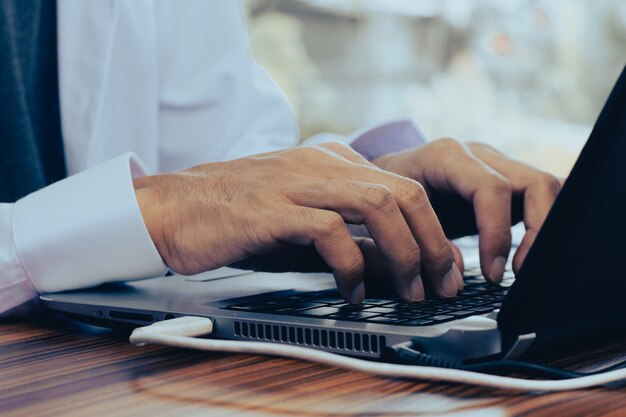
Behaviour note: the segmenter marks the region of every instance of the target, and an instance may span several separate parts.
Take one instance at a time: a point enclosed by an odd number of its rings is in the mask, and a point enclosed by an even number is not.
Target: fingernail
[[[455,270],[454,265],[444,276],[442,280],[442,292],[445,297],[452,297],[456,295],[457,291],[457,284],[455,274]],[[458,273],[458,267],[457,270]]]
[[[421,276],[422,275],[418,274],[409,282],[409,298],[413,301],[420,301],[424,300],[425,296],[424,288]]]
[[[365,291],[364,284],[365,283],[361,282],[355,286],[352,291],[350,295],[350,299],[349,302],[354,304],[358,304],[362,302],[365,296]]]
[[[490,271],[490,276],[491,280],[495,283],[500,283],[502,280],[505,268],[506,263],[506,259],[502,256],[498,256],[493,260],[492,265]]]

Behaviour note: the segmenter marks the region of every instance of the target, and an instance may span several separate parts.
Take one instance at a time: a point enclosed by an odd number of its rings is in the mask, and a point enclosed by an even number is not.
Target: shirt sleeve
[[[58,182],[25,197],[14,204],[1,204],[0,210],[0,313],[6,312],[34,298],[39,293],[67,290],[98,285],[107,282],[147,278],[164,275],[167,269],[151,239],[143,220],[135,195],[132,179],[147,174],[142,164],[135,155],[128,153]]]
[[[348,144],[367,159],[371,161],[383,155],[418,147],[423,145],[428,142],[426,136],[420,127],[414,120],[407,118],[402,118],[364,127],[346,136],[325,133],[316,135],[305,141],[304,145],[312,145],[330,141],[337,141]]]
[[[234,1],[216,2],[198,1],[182,2],[156,2],[159,36],[159,169],[165,172],[187,168],[202,163],[227,160],[286,148],[298,144],[298,128],[291,108],[284,94],[266,70],[255,61],[251,53],[246,29],[243,3]]]

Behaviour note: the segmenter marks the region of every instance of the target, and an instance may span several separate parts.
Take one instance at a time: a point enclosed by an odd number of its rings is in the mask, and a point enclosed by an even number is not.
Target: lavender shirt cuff
[[[412,119],[404,118],[385,122],[371,126],[367,126],[349,135],[345,136],[333,134],[319,134],[306,140],[304,145],[314,145],[331,141],[336,141],[348,144],[367,159],[371,161],[383,155],[418,147],[423,145],[428,142],[425,135],[418,125]]]
[[[371,161],[383,155],[421,146],[427,143],[426,136],[416,123],[410,119],[402,119],[385,123],[374,127],[361,130],[352,135],[354,139],[351,142],[351,147],[362,155],[367,159]]]

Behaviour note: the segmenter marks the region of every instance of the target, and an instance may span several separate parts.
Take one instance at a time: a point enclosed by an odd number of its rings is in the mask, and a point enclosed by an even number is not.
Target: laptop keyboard
[[[506,271],[503,281],[499,286],[488,283],[482,276],[478,268],[465,271],[464,288],[456,297],[448,299],[438,299],[427,296],[423,302],[408,303],[396,298],[383,299],[375,298],[366,298],[361,304],[353,305],[346,302],[336,290],[330,290],[309,292],[301,291],[292,291],[285,295],[264,294],[249,298],[245,302],[229,305],[225,309],[258,313],[294,316],[406,326],[427,326],[475,315],[485,314],[499,308],[514,280],[514,276],[510,269]]]

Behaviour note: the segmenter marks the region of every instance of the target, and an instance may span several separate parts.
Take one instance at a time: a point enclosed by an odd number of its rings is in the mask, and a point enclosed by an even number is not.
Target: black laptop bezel
[[[595,125],[589,138],[537,237],[498,315],[498,325],[503,334],[514,335],[534,333],[541,339],[552,341],[595,332],[599,333],[621,329],[626,322],[626,272],[622,263],[626,256],[626,67],[616,83]]]

